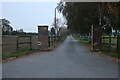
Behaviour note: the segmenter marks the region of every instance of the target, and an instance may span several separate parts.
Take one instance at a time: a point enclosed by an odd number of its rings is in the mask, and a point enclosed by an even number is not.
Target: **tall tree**
[[[2,27],[3,33],[4,35],[4,33],[7,34],[11,33],[13,30],[13,29],[10,24],[10,22],[6,19],[0,19]]]
[[[119,17],[120,8],[119,3],[114,3],[104,2],[106,3],[100,2],[90,2],[92,3],[84,2],[85,3],[81,2],[68,2],[64,3],[64,2],[62,3],[61,1],[60,5],[62,6],[58,6],[61,8],[58,8],[59,12],[62,12],[63,16],[65,17],[67,22],[68,28],[69,29],[73,32],[84,34],[88,34],[91,28],[90,26],[93,24],[94,25],[100,25],[105,31],[109,33],[113,28],[116,29],[120,28],[119,25],[120,24],[118,20],[120,20]]]

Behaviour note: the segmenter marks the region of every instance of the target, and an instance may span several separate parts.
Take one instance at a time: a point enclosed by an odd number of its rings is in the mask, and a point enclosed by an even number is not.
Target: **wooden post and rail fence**
[[[120,54],[120,36],[102,36],[102,49],[104,49],[105,51],[105,49],[110,52],[111,51],[113,51]]]
[[[91,31],[92,29],[91,34],[91,50],[94,51],[104,50],[109,52],[112,51],[116,53],[119,53],[120,55],[120,35],[116,36],[117,37],[113,36],[115,37],[109,36],[102,36],[102,28],[100,26],[96,25],[92,25],[91,29],[92,27]]]
[[[5,52],[6,54],[9,53],[15,52],[23,50],[28,50],[37,49],[37,44],[38,42],[37,38],[39,37],[35,36],[27,35],[29,36],[25,35],[24,36],[22,35],[23,36],[17,35],[19,36],[9,35],[3,35],[2,38],[2,51],[3,55]]]
[[[60,39],[60,36],[50,36],[48,37],[49,41],[48,39],[49,45],[49,47],[54,46],[59,43]]]

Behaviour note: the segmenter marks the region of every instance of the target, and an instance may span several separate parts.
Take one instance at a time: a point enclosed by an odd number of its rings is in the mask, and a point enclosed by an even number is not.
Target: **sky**
[[[45,24],[49,26],[49,30],[51,27],[51,25],[54,19],[55,11],[55,7],[56,7],[58,2],[2,2],[1,4],[0,2],[0,7],[2,7],[2,10],[0,12],[2,12],[2,17],[0,13],[0,18],[4,18],[10,21],[11,23],[11,25],[15,31],[16,30],[22,29],[26,32],[37,32],[37,28],[38,24]],[[57,12],[57,17],[61,17],[62,16],[58,13]]]

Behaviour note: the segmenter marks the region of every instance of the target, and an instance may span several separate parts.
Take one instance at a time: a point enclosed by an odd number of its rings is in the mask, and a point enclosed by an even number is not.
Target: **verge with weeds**
[[[120,54],[116,53],[118,52],[105,50],[100,50],[101,54],[112,57],[120,59],[118,58],[120,58]],[[80,42],[80,44],[81,44],[90,49],[91,47],[91,43],[82,39],[78,37],[76,37],[74,38]]]

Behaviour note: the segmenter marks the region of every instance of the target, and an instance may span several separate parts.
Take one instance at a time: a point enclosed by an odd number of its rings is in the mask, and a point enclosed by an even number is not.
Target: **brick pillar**
[[[38,26],[38,49],[43,50],[47,50],[49,46],[48,39],[48,26]]]
[[[91,50],[95,51],[99,51],[101,47],[102,41],[102,30],[100,26],[96,25],[92,25],[92,29],[91,38]]]

